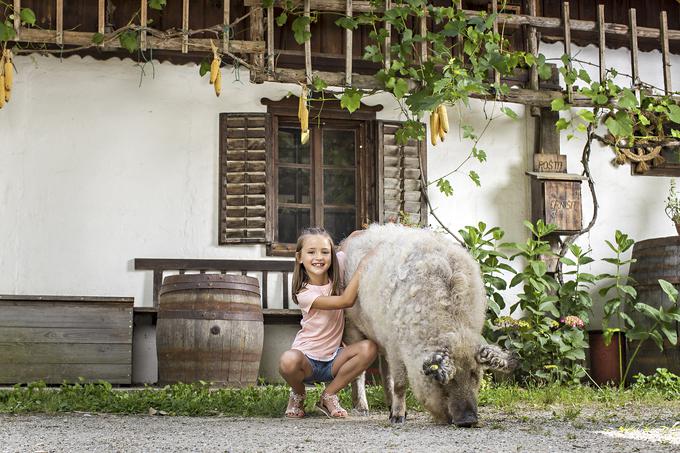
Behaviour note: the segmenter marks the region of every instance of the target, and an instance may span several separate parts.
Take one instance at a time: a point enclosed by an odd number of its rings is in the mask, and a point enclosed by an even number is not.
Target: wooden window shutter
[[[380,223],[398,221],[402,212],[409,215],[410,222],[427,225],[427,203],[421,192],[422,181],[426,181],[426,143],[422,141],[411,140],[405,145],[398,145],[396,139],[396,132],[403,123],[396,121],[378,121],[378,194],[379,200],[378,207],[379,219]]]
[[[267,206],[268,192],[266,171],[270,142],[267,138],[270,132],[270,115],[265,113],[222,113],[220,117],[220,186],[219,244],[268,243],[267,230]]]

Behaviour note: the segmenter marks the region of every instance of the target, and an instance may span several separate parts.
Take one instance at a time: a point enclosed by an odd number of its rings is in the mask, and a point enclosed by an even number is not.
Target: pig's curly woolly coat
[[[386,356],[391,368],[398,372],[401,367],[407,376],[415,395],[436,418],[446,419],[446,409],[442,407],[442,399],[448,399],[452,396],[432,379],[427,378],[423,373],[423,365],[433,353],[443,351],[449,354],[456,370],[475,370],[479,368],[475,358],[479,349],[486,308],[486,300],[479,266],[464,249],[442,234],[427,230],[409,228],[394,224],[372,226],[362,234],[347,242],[345,249],[347,254],[345,281],[349,281],[362,258],[372,252],[361,278],[358,301],[351,309],[346,310],[347,320],[365,336],[377,342]],[[478,382],[471,382],[469,387],[474,388],[475,400]],[[464,380],[471,380],[467,374]]]

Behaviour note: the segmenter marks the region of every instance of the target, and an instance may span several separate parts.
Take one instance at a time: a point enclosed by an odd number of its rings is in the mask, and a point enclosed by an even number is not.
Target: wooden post
[[[662,53],[663,76],[664,80],[664,90],[667,95],[671,93],[672,89],[670,67],[669,46],[668,33],[667,14],[665,10],[660,13],[660,37]]]
[[[571,59],[571,36],[570,13],[569,2],[563,2],[563,6],[562,13],[563,17],[564,35],[564,50],[566,55]],[[571,85],[567,85],[567,92],[568,102],[572,104],[573,98],[573,90]],[[572,70],[572,65],[569,59],[567,66],[567,70],[570,71]]]
[[[536,27],[530,26],[528,28],[528,47],[529,51],[537,61],[539,44]],[[539,77],[536,65],[530,67],[529,82],[529,88],[535,91],[539,91]],[[528,0],[528,12],[530,16],[535,17],[537,16],[537,0]],[[539,107],[535,106],[530,106],[530,112],[533,117],[540,117],[541,111]]]
[[[249,22],[250,27],[249,38],[252,41],[262,41],[264,37],[263,24],[264,17],[262,8],[258,6],[253,6],[251,10]],[[254,54],[251,58],[251,63],[254,67],[251,71],[251,80],[254,75],[263,69],[264,65],[264,52]]]
[[[274,38],[274,6],[267,7],[267,51],[268,71],[273,74],[275,71],[275,61]]]
[[[189,36],[188,38],[189,24],[189,0],[183,0],[182,19],[182,28],[183,32],[182,41],[182,50],[181,48],[182,53],[188,53],[188,42]]]
[[[427,42],[425,38],[427,34],[427,8],[425,7],[423,13],[423,15],[420,19],[420,23],[419,32],[422,38],[421,45],[421,62],[424,63],[428,60],[428,55]]]
[[[148,18],[148,0],[141,0],[140,11],[140,25],[145,28],[147,26]],[[147,32],[143,29],[140,34],[140,46],[142,51],[147,51]]]
[[[631,60],[631,64],[633,83],[636,88],[636,94],[639,90],[637,87],[639,80],[638,53],[638,38],[637,33],[636,8],[629,8],[629,24],[630,38]]]
[[[19,0],[14,0],[13,4],[14,18],[14,28],[17,35],[18,36],[20,35],[21,27],[20,10],[21,12],[21,1]]]
[[[500,73],[496,70],[494,68],[493,74],[494,72],[494,83],[496,87],[500,86]],[[498,0],[492,0],[492,14],[497,15],[498,13]],[[495,18],[493,22],[493,31],[494,33],[498,33],[498,25],[497,18]]]
[[[105,0],[98,0],[98,31],[101,35],[105,33]]]
[[[224,0],[223,3],[223,52],[227,52],[229,51],[230,17],[230,0]]]
[[[305,69],[306,83],[311,85],[312,81],[312,74],[311,51],[311,39],[307,39],[304,44],[305,62]],[[311,0],[304,0],[304,13],[305,17],[310,18]],[[305,29],[306,33],[310,31],[310,24],[308,20]]]
[[[61,46],[63,43],[63,0],[57,0],[56,5],[56,44]]]
[[[605,17],[604,4],[598,4],[597,19],[598,39],[599,51],[599,75],[600,83],[604,83],[606,76],[605,54],[606,48]]]
[[[391,24],[385,21],[386,36],[384,46],[385,46],[384,53],[384,60],[385,70],[389,70],[391,62]],[[391,0],[385,0],[385,12],[391,8]]]
[[[459,34],[456,38],[456,52],[457,56],[461,62],[464,62],[464,48],[463,37]],[[462,0],[454,0],[454,7],[458,10],[463,10]]]
[[[353,40],[353,30],[347,29],[345,32],[345,83],[347,86],[351,86],[352,80],[352,66],[353,58],[352,60]],[[352,0],[346,0],[346,17],[352,17],[353,15]]]

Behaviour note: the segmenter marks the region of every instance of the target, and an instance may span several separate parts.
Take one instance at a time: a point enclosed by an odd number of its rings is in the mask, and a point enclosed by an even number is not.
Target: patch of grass
[[[211,388],[207,383],[179,384],[162,387],[149,387],[131,390],[113,388],[108,382],[81,383],[50,387],[42,383],[31,383],[0,391],[0,413],[53,413],[77,411],[99,413],[130,414],[147,414],[151,412],[172,415],[205,416],[240,416],[281,417],[286,407],[289,389],[281,385],[262,385],[240,389]],[[521,414],[525,408],[541,409],[547,406],[562,406],[561,412],[554,410],[555,415],[572,422],[579,416],[584,405],[593,405],[598,413],[614,407],[639,403],[649,406],[668,403],[668,394],[653,387],[638,386],[627,390],[605,387],[601,389],[588,387],[542,386],[524,388],[510,384],[484,385],[480,392],[479,405],[500,409],[507,414]],[[387,410],[382,387],[378,385],[367,386],[367,396],[370,408],[374,411]],[[323,388],[318,386],[307,391],[306,409],[311,412]],[[407,394],[407,410],[416,412],[423,410],[409,390]],[[351,407],[351,393],[346,389],[340,393],[341,403],[347,408]]]

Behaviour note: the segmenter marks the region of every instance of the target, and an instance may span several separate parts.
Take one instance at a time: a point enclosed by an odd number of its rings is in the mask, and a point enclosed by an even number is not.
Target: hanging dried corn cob
[[[5,91],[4,98],[8,103],[10,99],[13,82],[14,69],[13,64],[13,56],[11,50],[7,49],[3,53],[4,65],[3,63],[4,71],[4,85]]]
[[[214,88],[216,96],[219,97],[221,92],[222,82],[222,80],[221,71],[217,70],[217,75],[214,82]]]
[[[213,53],[213,59],[210,66],[210,83],[214,85],[215,92],[216,96],[220,97],[221,89],[221,73],[220,69],[221,63],[221,59],[218,53],[217,48],[211,40],[211,45]]]
[[[439,135],[439,116],[436,108],[431,112],[430,119],[430,137],[432,145],[436,146]]]
[[[299,102],[298,117],[300,122],[301,130],[301,144],[305,144],[308,142],[310,134],[309,131],[309,111],[307,107],[307,97],[308,89],[306,85],[303,85]]]
[[[5,73],[4,75],[5,67],[5,53],[3,50],[3,54],[0,57],[0,108],[2,108],[6,101],[5,78]]]
[[[443,131],[444,133],[448,133],[449,131],[449,124],[447,110],[444,104],[440,104],[437,109],[439,119],[440,123],[440,127]]]

